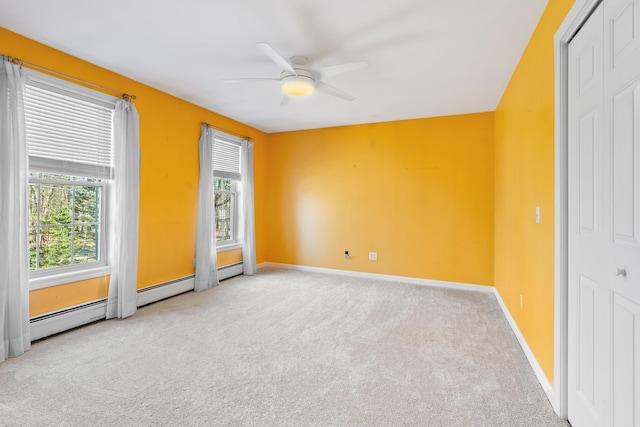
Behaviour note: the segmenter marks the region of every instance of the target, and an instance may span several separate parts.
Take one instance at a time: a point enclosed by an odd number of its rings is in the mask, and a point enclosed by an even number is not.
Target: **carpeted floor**
[[[183,425],[232,426],[568,426],[553,411],[492,294],[264,268],[254,277],[241,276],[224,281],[219,287],[202,293],[191,292],[141,308],[132,318],[102,321],[37,342],[26,355],[0,363],[0,426],[179,426]]]

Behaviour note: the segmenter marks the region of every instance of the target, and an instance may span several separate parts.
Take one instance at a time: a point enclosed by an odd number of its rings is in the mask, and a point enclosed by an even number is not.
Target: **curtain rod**
[[[248,136],[243,135],[221,128],[217,127],[205,122],[201,122],[201,124],[213,129],[216,130],[230,134],[247,140],[252,141],[252,138]]]
[[[62,77],[68,80],[74,81],[101,89],[101,90],[119,94],[121,98],[127,101],[131,101],[136,99],[135,95],[124,93],[120,91],[102,86],[95,83],[80,79],[48,68],[35,64],[24,61],[18,58],[2,54],[0,54],[2,59],[17,65],[27,67],[38,71],[42,71],[49,74]]]

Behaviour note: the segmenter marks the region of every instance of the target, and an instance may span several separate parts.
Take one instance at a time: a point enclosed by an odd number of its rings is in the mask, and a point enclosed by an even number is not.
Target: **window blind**
[[[241,179],[240,166],[240,145],[234,142],[226,141],[216,136],[214,140],[213,161],[214,177],[221,178],[239,180]]]
[[[68,92],[63,89],[28,84],[25,93],[25,120],[30,167],[44,171],[104,178],[112,177],[113,161],[112,143],[113,135],[113,106],[97,100],[94,102],[87,97]]]

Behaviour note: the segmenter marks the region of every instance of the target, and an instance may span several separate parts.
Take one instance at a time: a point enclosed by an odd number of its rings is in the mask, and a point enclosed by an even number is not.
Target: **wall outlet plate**
[[[369,252],[369,260],[374,261],[378,260],[377,259],[377,252]]]

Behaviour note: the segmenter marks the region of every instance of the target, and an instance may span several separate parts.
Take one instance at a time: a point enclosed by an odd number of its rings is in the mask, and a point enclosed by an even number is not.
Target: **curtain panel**
[[[28,199],[27,201],[28,163],[24,109],[24,97],[26,74],[22,68],[3,59],[0,71],[0,363],[9,357],[19,356],[30,348],[29,299]]]
[[[242,243],[243,273],[246,275],[254,275],[256,272],[256,253],[255,230],[254,199],[254,182],[253,159],[253,143],[248,140],[243,140],[241,147],[241,163],[242,189],[241,193],[242,201],[241,205],[243,210],[240,217],[244,221],[241,228],[242,232]]]
[[[114,229],[110,236],[109,252],[110,250],[111,272],[107,303],[107,318],[123,318],[133,315],[137,309],[138,234],[139,224],[140,164],[141,160],[139,138],[139,116],[133,103],[125,100],[119,100],[116,104],[114,119],[114,164],[115,174],[112,184],[111,207],[110,216]]]
[[[208,289],[218,285],[217,256],[215,234],[215,210],[213,206],[213,171],[214,145],[214,130],[203,124],[199,144],[199,184],[196,229],[196,254],[195,283],[194,290],[198,292]]]

